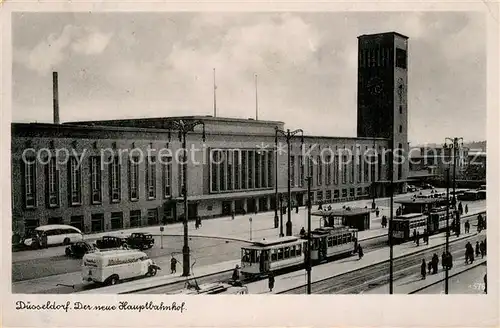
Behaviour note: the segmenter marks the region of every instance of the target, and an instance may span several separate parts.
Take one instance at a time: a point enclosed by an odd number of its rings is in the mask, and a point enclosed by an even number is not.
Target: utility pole
[[[443,147],[445,149],[452,149],[453,173],[453,186],[452,184],[453,191],[452,204],[454,209],[457,209],[456,186],[456,176],[457,156],[458,151],[463,145],[463,137],[458,138],[456,137],[452,138],[446,137],[445,139],[445,143]],[[460,225],[461,227],[460,218],[456,211],[454,220],[456,232],[457,238],[460,234]],[[451,143],[449,146],[446,142],[451,141]]]
[[[276,127],[276,143],[278,134],[283,135],[286,139],[288,152],[287,157],[288,155],[288,167],[287,178],[288,182],[287,186],[288,204],[288,211],[287,215],[288,219],[286,225],[286,235],[291,237],[292,233],[291,210],[291,153],[291,145],[290,143],[292,138],[298,133],[302,133],[302,139],[301,137],[302,146],[304,141],[303,136],[303,132],[300,128],[291,132],[288,128],[286,132],[285,131],[281,130]]]
[[[446,253],[446,259],[448,259],[449,245],[449,234],[450,236],[449,227],[449,210],[450,206],[449,197],[449,189],[450,175],[450,171],[448,167],[446,170],[446,200],[447,198],[446,207],[446,247],[445,245],[446,250],[445,255]],[[448,294],[449,288],[449,268],[448,263],[442,263],[445,264],[445,294]]]
[[[189,242],[188,233],[188,201],[187,196],[188,190],[188,179],[187,170],[188,154],[186,146],[186,137],[188,133],[194,131],[195,126],[202,125],[203,129],[202,139],[205,141],[205,125],[203,121],[198,120],[188,121],[180,119],[181,120],[174,120],[170,122],[172,129],[178,130],[178,135],[179,139],[182,143],[183,155],[183,159],[184,163],[182,163],[183,170],[182,179],[182,191],[184,210],[183,231],[184,229],[184,243],[182,251],[183,253],[183,276],[190,276],[190,251],[188,243]]]
[[[312,244],[311,233],[311,205],[312,207],[311,200],[311,186],[312,178],[310,175],[307,179],[308,191],[307,210],[308,208],[307,215],[308,222],[307,247],[307,264],[306,268],[307,272],[307,294],[311,294],[311,270],[312,266],[311,259],[311,248]]]
[[[394,293],[393,282],[394,278],[393,277],[393,263],[394,259],[393,248],[393,230],[394,194],[394,158],[393,154],[394,150],[394,141],[392,137],[390,142],[391,150],[389,153],[389,165],[390,183],[389,187],[390,199],[390,208],[389,227],[388,232],[389,236],[390,252],[390,258],[389,265],[390,263],[389,282],[389,293],[392,294]]]
[[[278,191],[278,143],[277,139],[278,137],[277,133],[277,129],[276,127],[275,136],[275,155],[274,153],[275,159],[275,208],[274,223],[274,227],[278,229],[278,207],[281,213],[281,205],[279,200]],[[283,233],[282,228],[281,228],[279,237],[283,237]]]

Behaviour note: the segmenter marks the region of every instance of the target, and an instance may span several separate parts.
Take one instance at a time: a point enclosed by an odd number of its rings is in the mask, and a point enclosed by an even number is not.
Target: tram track
[[[123,293],[124,294],[168,294],[183,289],[187,281],[196,280],[198,284],[222,282],[230,280],[233,268],[219,272],[198,277],[194,276],[182,281],[172,282],[157,286],[153,286],[129,292]],[[359,242],[363,247],[365,254],[388,246],[388,235],[386,234],[380,236],[370,237]],[[381,266],[388,265],[388,260],[367,267],[350,272],[343,275],[358,274],[359,274],[359,271],[371,268],[377,266]],[[485,210],[477,213],[465,215],[460,219],[469,219],[471,226],[477,219],[477,215],[480,213],[485,214]],[[281,293],[300,294],[304,292],[305,284],[303,286],[291,289]],[[243,280],[242,283],[245,284],[267,279],[267,277],[261,277],[250,280]],[[438,245],[421,251],[430,251],[443,246],[444,245]],[[361,284],[365,281],[364,275],[363,277],[357,278]],[[388,267],[383,270],[379,269],[378,272],[388,271]],[[329,279],[335,279],[344,275],[325,279],[325,281]],[[296,289],[300,289],[300,292],[291,292]],[[421,252],[410,255],[412,256],[417,256]],[[313,285],[322,282],[323,280],[313,283]],[[457,243],[461,241],[453,241]],[[344,277],[344,283],[346,278]],[[468,238],[463,240],[468,240]]]
[[[363,293],[380,286],[389,283],[389,259],[366,267],[311,283],[311,293],[316,294],[358,294]],[[422,258],[429,259],[435,252],[441,258],[440,254],[446,245],[442,244],[431,247],[410,255],[394,259],[394,272],[393,279],[397,280],[415,272],[419,272]],[[453,245],[451,252],[455,259],[463,257],[466,242],[475,243],[476,240],[483,239],[485,235],[475,235],[459,240],[451,241],[449,245]],[[306,285],[302,285],[279,293],[280,294],[304,294],[306,289]]]

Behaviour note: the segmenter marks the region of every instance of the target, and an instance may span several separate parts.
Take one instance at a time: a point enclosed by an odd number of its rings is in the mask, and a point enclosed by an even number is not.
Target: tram
[[[303,267],[306,258],[307,244],[306,236],[302,237],[290,236],[272,240],[255,241],[250,245],[241,248],[241,273],[245,276],[254,276],[263,275],[271,271],[275,271],[296,269]],[[351,255],[357,245],[357,237],[358,230],[345,227],[325,227],[311,231],[311,260],[315,263],[320,263],[336,257]]]
[[[410,213],[397,216],[393,219],[391,228],[393,241],[396,242],[404,242],[411,239],[414,231],[418,232],[419,236],[423,236],[426,232],[430,235],[432,235],[446,230],[446,221],[447,217],[446,212],[446,206],[442,206],[431,209],[430,212],[424,213]],[[457,212],[456,210],[449,208],[449,224],[451,230]]]

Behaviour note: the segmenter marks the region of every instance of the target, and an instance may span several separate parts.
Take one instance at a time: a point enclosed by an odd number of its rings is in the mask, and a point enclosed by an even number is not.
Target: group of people
[[[202,221],[200,217],[197,217],[195,220],[195,229],[200,229],[198,228],[202,226]]]
[[[460,203],[459,201],[458,208],[459,214],[462,215],[464,214],[464,210],[466,215],[468,212],[468,205],[466,204],[464,208],[461,201]]]
[[[386,228],[387,226],[388,221],[386,216],[384,216],[386,215],[382,216],[381,223],[382,228]]]
[[[236,265],[233,271],[232,277],[232,281],[241,285],[240,278],[240,269],[239,265]],[[268,274],[268,288],[271,293],[274,287],[275,281],[274,273],[271,271],[269,271]]]
[[[422,259],[421,268],[421,276],[423,280],[426,279],[426,274],[437,274],[438,272],[439,259],[438,254],[434,253],[430,261],[426,263],[425,259]],[[443,252],[441,258],[441,262],[443,270],[446,270],[446,268],[451,269],[453,265],[453,258],[450,252]]]
[[[415,242],[418,247],[420,243],[420,238],[422,238],[424,243],[425,242],[428,246],[429,242],[429,234],[428,234],[426,229],[425,228],[422,236],[420,236],[420,234],[415,228],[413,231],[412,237],[414,244]]]
[[[472,264],[474,261],[474,255],[477,257],[481,256],[483,259],[486,254],[486,240],[485,238],[482,242],[476,241],[475,249],[474,253],[474,248],[470,242],[467,242],[467,243],[465,247],[465,263],[468,264]]]

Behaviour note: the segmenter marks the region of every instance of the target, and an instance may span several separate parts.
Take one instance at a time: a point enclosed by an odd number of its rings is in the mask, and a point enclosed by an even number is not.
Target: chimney
[[[58,74],[57,72],[53,72],[53,118],[54,124],[59,124],[59,108],[58,89]]]

